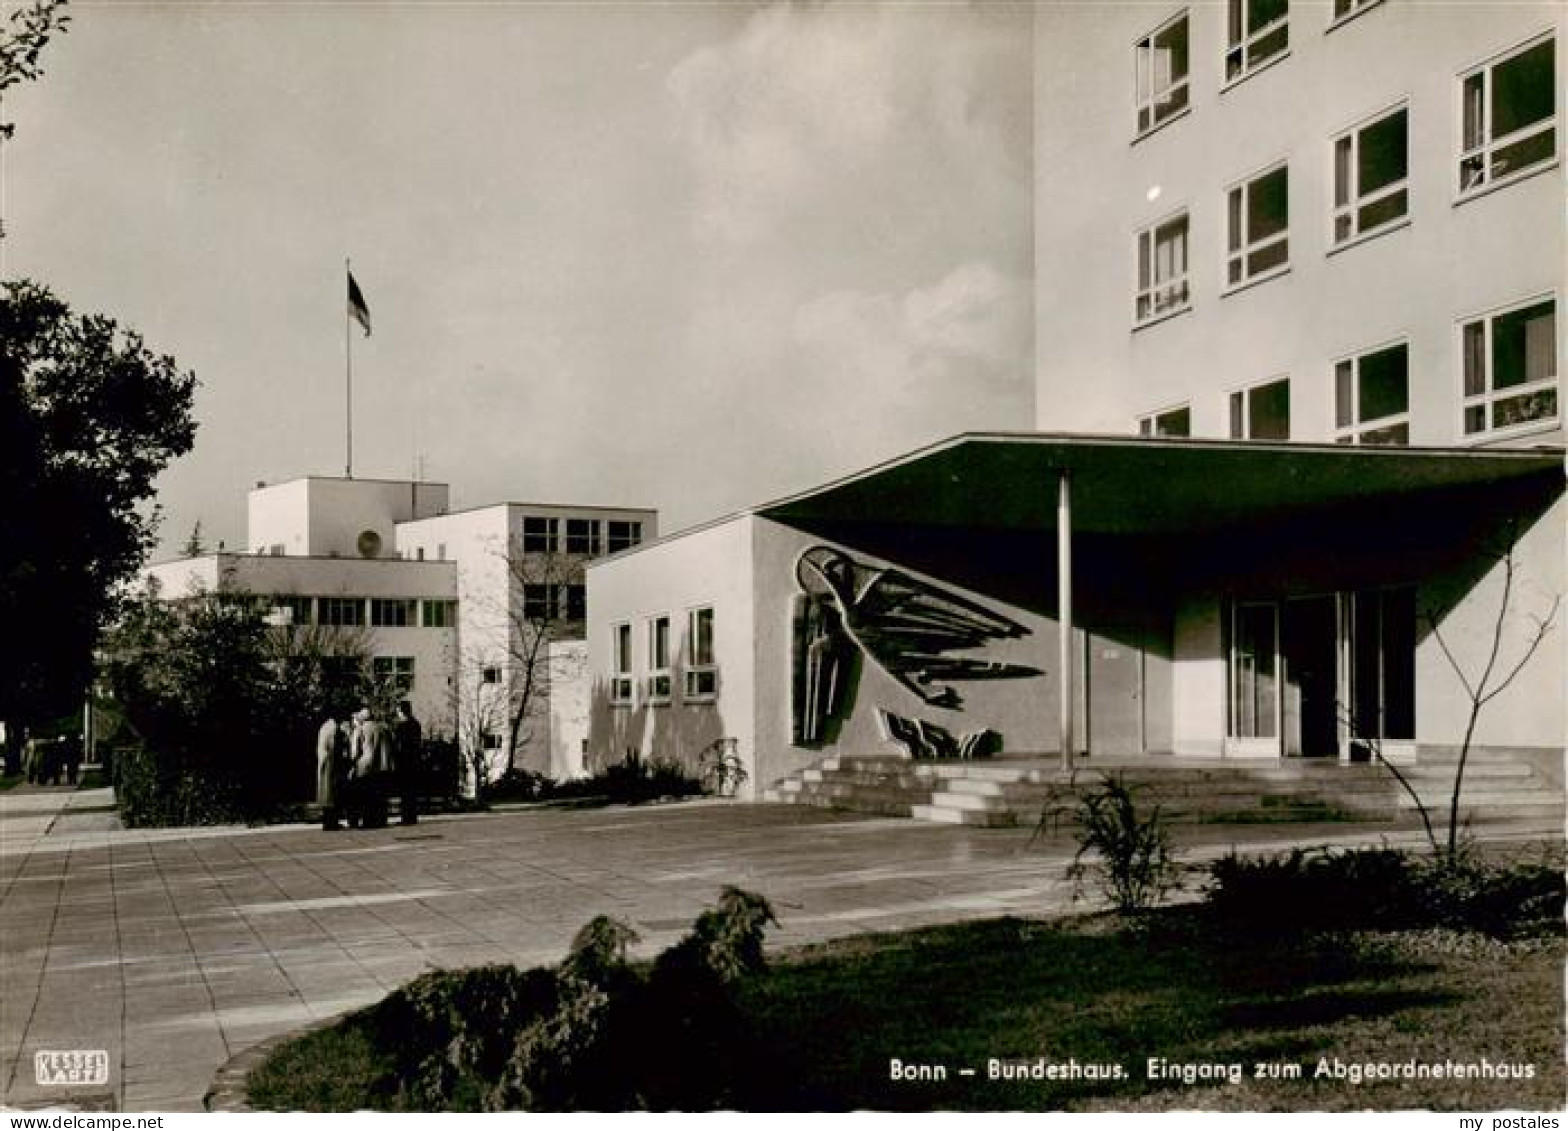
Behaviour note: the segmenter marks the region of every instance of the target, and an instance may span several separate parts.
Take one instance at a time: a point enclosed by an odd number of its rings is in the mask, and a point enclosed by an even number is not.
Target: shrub
[[[688,935],[647,968],[629,964],[626,949],[638,937],[629,926],[601,915],[579,931],[565,960],[556,969],[495,966],[426,974],[331,1029],[283,1045],[252,1074],[257,1102],[297,1107],[303,1094],[343,1106],[345,1090],[313,1076],[291,1091],[286,1073],[310,1058],[301,1051],[331,1043],[353,1050],[355,1063],[366,1067],[368,1095],[352,1106],[428,1111],[709,1108],[723,1104],[752,1046],[731,992],[740,980],[763,969],[762,935],[775,918],[765,898],[726,887],[715,907],[700,914]]]
[[[1098,785],[1081,793],[1078,798],[1078,848],[1067,875],[1075,884],[1074,897],[1080,899],[1085,881],[1092,875],[1102,893],[1121,914],[1130,915],[1149,910],[1180,885],[1181,868],[1171,848],[1168,829],[1157,804],[1147,814],[1139,813],[1133,788],[1118,776],[1106,775]]]
[[[1399,930],[1438,927],[1479,932],[1499,938],[1561,931],[1565,888],[1563,870],[1547,862],[1488,863],[1472,856],[1421,857],[1389,848],[1298,848],[1272,857],[1243,858],[1232,854],[1212,864],[1206,896],[1207,909],[1226,927],[1267,934],[1369,930]]]

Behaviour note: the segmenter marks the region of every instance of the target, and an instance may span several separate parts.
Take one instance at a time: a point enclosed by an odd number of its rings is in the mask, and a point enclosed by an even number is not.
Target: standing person
[[[345,810],[352,810],[347,772],[348,766],[348,737],[345,726],[329,714],[318,730],[316,747],[317,769],[317,799],[322,808],[323,831],[336,831],[341,829],[340,816]]]
[[[395,759],[395,769],[400,789],[400,824],[411,825],[417,823],[418,793],[421,771],[422,745],[422,726],[412,712],[411,702],[402,699],[397,706],[398,716],[393,729],[393,744]]]
[[[356,715],[357,726],[353,739],[353,753],[355,786],[362,825],[366,828],[384,828],[387,821],[387,784],[392,762],[392,740],[390,730],[370,713],[369,708],[362,708]]]

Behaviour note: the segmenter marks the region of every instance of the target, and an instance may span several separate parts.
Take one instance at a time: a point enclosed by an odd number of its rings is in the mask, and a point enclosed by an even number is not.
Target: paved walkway
[[[1064,837],[1032,844],[1027,831],[966,829],[785,807],[707,801],[626,809],[525,811],[430,818],[414,828],[328,834],[302,825],[244,829],[123,831],[107,810],[108,790],[0,795],[0,1105],[197,1110],[216,1069],[231,1055],[271,1036],[373,1001],[426,969],[498,962],[530,965],[558,961],[579,925],[600,912],[633,922],[647,954],[673,942],[727,882],[766,894],[782,921],[774,946],[981,916],[1056,913],[1070,906],[1062,874],[1073,845]],[[1256,828],[1208,826],[1185,831],[1194,859],[1279,843],[1379,838],[1378,828],[1337,826]],[[47,1089],[34,1082],[35,1051],[104,1048],[111,1068],[107,1085]]]

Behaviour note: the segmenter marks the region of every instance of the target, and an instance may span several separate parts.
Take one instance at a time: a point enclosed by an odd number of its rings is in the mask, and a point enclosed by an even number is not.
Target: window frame
[[[1190,209],[1184,207],[1170,213],[1138,230],[1134,238],[1134,328],[1147,326],[1192,309],[1191,294],[1192,237]],[[1183,224],[1183,271],[1167,280],[1156,279],[1160,231],[1178,222]],[[1180,299],[1173,305],[1161,307],[1156,306],[1156,295],[1180,288]],[[1144,262],[1149,264],[1149,283],[1145,287]],[[1142,313],[1148,299],[1148,314]]]
[[[1287,273],[1291,268],[1290,247],[1291,221],[1289,160],[1285,157],[1227,185],[1224,190],[1224,219],[1225,252],[1222,272],[1223,294],[1233,293]],[[1253,189],[1259,182],[1280,172],[1284,172],[1286,191],[1285,225],[1281,231],[1254,241],[1248,241],[1246,230],[1248,225]],[[1246,266],[1252,256],[1279,243],[1284,245],[1285,252],[1283,261],[1253,273],[1246,273]],[[1231,246],[1232,230],[1231,198],[1238,192],[1242,194],[1241,221],[1243,243],[1238,249]],[[1238,280],[1231,280],[1232,262],[1239,262],[1244,271]]]
[[[537,553],[552,554],[560,552],[562,533],[560,527],[560,520],[557,516],[525,515],[522,518],[521,535],[521,548],[524,553]],[[530,524],[543,524],[543,531],[530,532],[529,528]],[[536,541],[542,542],[543,546],[532,543]]]
[[[285,626],[292,627],[306,627],[314,625],[315,597],[307,595],[285,594],[275,594],[269,598],[274,612],[285,611],[289,614]]]
[[[1332,363],[1332,378],[1330,382],[1331,410],[1335,443],[1354,446],[1378,446],[1401,447],[1410,445],[1410,428],[1412,412],[1410,390],[1410,342],[1408,337],[1398,337],[1336,357]],[[1366,420],[1360,419],[1361,364],[1365,359],[1402,347],[1405,354],[1405,408],[1400,412]],[[1348,364],[1350,368],[1350,424],[1340,424],[1340,394],[1339,375],[1340,367]],[[1403,426],[1407,436],[1402,443],[1379,444],[1366,442],[1366,435]]]
[[[1268,378],[1232,389],[1227,393],[1227,434],[1232,441],[1271,443],[1290,442],[1290,413],[1291,397],[1290,388],[1291,380],[1289,374],[1279,374]],[[1254,393],[1281,384],[1286,385],[1286,434],[1283,438],[1275,437],[1256,437],[1251,434],[1251,401]],[[1233,411],[1237,396],[1241,398],[1241,418],[1246,434],[1240,435],[1235,434],[1235,415]]]
[[[1335,132],[1330,139],[1328,178],[1330,209],[1329,215],[1328,250],[1332,253],[1409,224],[1412,216],[1410,152],[1410,101],[1408,97],[1387,105]],[[1369,129],[1386,121],[1400,113],[1405,114],[1405,174],[1403,178],[1366,194],[1360,194],[1360,135]],[[1360,210],[1400,194],[1405,196],[1404,209],[1399,215],[1366,228],[1359,227]],[[1338,158],[1340,142],[1350,142],[1349,198],[1343,204],[1338,201]],[[1337,233],[1341,217],[1349,218],[1350,232],[1342,237]]]
[[[709,604],[687,609],[687,657],[683,674],[683,699],[692,702],[712,702],[718,696],[718,671],[716,639],[716,616],[713,605]],[[708,654],[705,660],[698,650],[699,632],[699,617],[707,613],[708,623]]]
[[[642,543],[642,523],[638,520],[618,520],[607,520],[604,525],[604,544],[607,552],[612,554],[636,547]],[[615,532],[617,527],[623,528],[619,539]]]
[[[1138,417],[1137,421],[1140,437],[1152,439],[1191,438],[1191,402],[1189,401],[1158,409]],[[1172,416],[1183,412],[1187,414],[1188,432],[1181,434],[1163,433],[1158,430],[1158,423],[1161,418]]]
[[[611,625],[611,673],[609,683],[609,701],[612,706],[630,706],[633,701],[634,644],[631,621],[620,621]]]
[[[1246,27],[1250,6],[1258,0],[1227,0],[1222,17],[1225,23],[1225,45],[1221,57],[1222,91],[1242,82],[1273,64],[1288,57],[1291,51],[1290,36],[1290,3],[1286,1],[1284,14],[1255,32],[1247,32]],[[1250,55],[1257,42],[1270,36],[1282,27],[1285,31],[1284,42],[1279,48],[1260,59],[1253,60]],[[1232,9],[1238,4],[1241,12],[1240,40],[1232,40],[1231,19]],[[1240,60],[1240,68],[1233,73],[1230,68],[1232,55],[1238,53]]]
[[[1459,71],[1456,77],[1454,122],[1456,131],[1455,202],[1461,203],[1553,167],[1559,162],[1562,143],[1558,123],[1559,113],[1557,73],[1561,65],[1556,48],[1556,29],[1550,28],[1538,32],[1515,44]],[[1550,40],[1553,46],[1552,113],[1500,139],[1491,137],[1491,104],[1492,74],[1499,67]],[[1490,164],[1493,151],[1516,144],[1549,129],[1554,134],[1551,155],[1534,163],[1498,176],[1491,175]],[[1486,76],[1481,98],[1484,141],[1467,148],[1465,140],[1465,90],[1469,80],[1478,75]],[[1481,179],[1466,185],[1464,168],[1468,160],[1480,160]]]
[[[601,524],[597,518],[575,518],[569,517],[565,519],[562,543],[566,554],[583,557],[595,557],[601,553],[602,541]],[[574,525],[585,525],[587,529],[586,538],[587,550],[574,548],[574,537],[571,530]],[[579,536],[577,541],[581,543],[583,536]]]
[[[1333,5],[1330,6],[1330,21],[1325,29],[1325,33],[1330,32],[1352,21],[1364,13],[1382,4],[1384,0],[1343,0],[1349,6],[1343,11],[1337,13],[1333,11]],[[1336,4],[1342,1],[1334,0]]]
[[[415,656],[373,656],[371,662],[372,674],[378,683],[395,688],[404,695],[411,693],[416,679],[416,665]]]
[[[367,603],[365,598],[352,596],[330,595],[317,597],[316,616],[315,623],[323,627],[368,627]],[[355,613],[352,619],[339,619],[337,615],[327,616],[328,608],[339,611],[355,609]]]
[[[408,628],[417,627],[419,618],[418,601],[414,598],[392,597],[371,597],[370,602],[370,626],[378,628]]]
[[[1191,111],[1192,56],[1190,7],[1183,7],[1134,42],[1134,141],[1146,137]],[[1180,79],[1159,90],[1155,89],[1151,62],[1148,77],[1148,98],[1142,96],[1144,77],[1145,60],[1153,58],[1155,39],[1184,20],[1187,24],[1187,61],[1186,74]],[[1161,117],[1158,111],[1160,103],[1180,88],[1183,92],[1182,104]],[[1143,119],[1147,112],[1149,124],[1143,125]]]
[[[1458,434],[1461,443],[1486,442],[1560,428],[1564,420],[1561,386],[1562,335],[1560,321],[1562,296],[1555,290],[1533,294],[1527,298],[1461,317],[1456,320],[1456,334],[1458,397]],[[1555,331],[1552,351],[1553,373],[1551,377],[1501,389],[1496,388],[1493,362],[1494,322],[1504,316],[1548,302],[1552,304]],[[1491,425],[1492,409],[1495,402],[1549,389],[1555,390],[1556,410],[1551,416],[1528,420],[1498,428]],[[1483,325],[1483,354],[1486,366],[1484,392],[1472,395],[1466,392],[1466,328],[1477,323]],[[1466,429],[1466,417],[1469,410],[1476,407],[1484,408],[1486,426],[1474,433]]]
[[[457,627],[457,600],[448,598],[425,598],[420,600],[419,626],[428,629],[445,629]]]
[[[672,643],[673,621],[669,613],[657,613],[646,618],[647,632],[646,638],[648,671],[644,682],[646,703],[655,706],[669,705],[673,696],[672,657]],[[663,635],[661,640],[659,635],[661,627]],[[662,649],[662,664],[660,653]]]

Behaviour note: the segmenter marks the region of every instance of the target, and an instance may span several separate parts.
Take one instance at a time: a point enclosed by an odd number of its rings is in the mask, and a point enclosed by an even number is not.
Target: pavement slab
[[[1071,890],[1062,875],[1075,847],[1065,834],[1037,840],[1029,830],[986,830],[788,807],[710,801],[599,810],[534,810],[428,817],[416,828],[325,833],[311,826],[127,831],[113,826],[108,790],[0,795],[0,1107],[197,1111],[216,1070],[230,1057],[265,1040],[373,1002],[425,970],[501,962],[533,965],[560,960],[577,928],[599,913],[626,919],[643,935],[637,953],[650,956],[680,935],[727,883],[767,895],[782,922],[769,945],[792,946],[847,935],[998,915],[1046,916],[1071,909]],[[1418,843],[1408,827],[1326,825],[1289,827],[1213,826],[1178,830],[1190,858],[1321,843]],[[105,1049],[112,1070],[107,1084],[46,1088],[34,1079],[33,1054],[42,1049]],[[1509,826],[1514,839],[1560,837],[1556,828]]]

